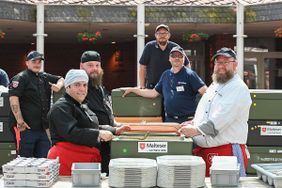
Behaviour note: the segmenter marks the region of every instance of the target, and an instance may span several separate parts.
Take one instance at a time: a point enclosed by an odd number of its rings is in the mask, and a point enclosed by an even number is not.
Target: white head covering
[[[89,79],[87,74],[84,70],[76,69],[72,69],[68,71],[65,77],[64,83],[64,87],[66,88],[70,85],[76,82],[78,82],[83,81],[88,82]]]

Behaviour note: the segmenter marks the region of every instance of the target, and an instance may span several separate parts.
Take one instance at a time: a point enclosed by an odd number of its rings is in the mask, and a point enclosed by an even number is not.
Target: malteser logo
[[[138,152],[141,153],[167,153],[168,151],[168,143],[166,142],[138,142]]]
[[[282,136],[282,126],[261,126],[260,133],[261,136]]]
[[[145,143],[140,143],[140,145],[139,145],[141,150],[144,150],[145,148]]]

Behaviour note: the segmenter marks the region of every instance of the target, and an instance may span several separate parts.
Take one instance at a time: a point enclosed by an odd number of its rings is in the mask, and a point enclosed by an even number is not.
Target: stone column
[[[37,4],[37,12],[36,21],[37,33],[36,33],[32,35],[36,37],[36,51],[37,51],[45,55],[44,52],[44,37],[48,36],[46,35],[48,34],[44,34],[44,6],[43,2],[40,2],[40,0]],[[44,71],[44,62],[41,63],[43,63],[42,66],[41,71]]]
[[[142,54],[144,48],[145,42],[145,8],[144,4],[138,4],[137,7],[137,36],[136,34],[137,40],[137,83],[138,87],[140,84],[139,75],[138,77],[139,69],[139,60]]]

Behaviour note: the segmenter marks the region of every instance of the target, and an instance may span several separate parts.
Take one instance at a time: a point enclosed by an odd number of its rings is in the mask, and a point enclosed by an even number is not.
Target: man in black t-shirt
[[[14,129],[20,132],[19,155],[23,157],[47,157],[47,154],[50,147],[50,142],[44,129],[48,129],[47,114],[50,108],[50,102],[51,90],[56,92],[60,90],[64,83],[64,79],[62,77],[43,72],[39,72],[42,66],[42,60],[44,60],[43,54],[36,51],[31,51],[26,58],[26,63],[27,69],[19,73],[11,79],[9,87],[9,99],[12,112],[10,115],[10,126],[18,129]]]
[[[155,36],[156,40],[151,41],[147,43],[144,49],[141,57],[139,61],[139,77],[140,83],[139,87],[142,89],[146,88],[151,89],[153,89],[158,82],[163,72],[168,69],[172,67],[169,61],[169,57],[171,49],[176,46],[180,46],[178,44],[171,41],[169,41],[171,35],[170,30],[168,26],[164,24],[161,24],[156,27],[155,32]],[[190,64],[188,59],[185,55],[185,58],[184,65],[188,67],[190,66]]]

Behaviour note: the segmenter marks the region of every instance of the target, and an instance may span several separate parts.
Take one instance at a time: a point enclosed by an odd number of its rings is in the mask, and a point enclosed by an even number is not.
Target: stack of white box
[[[58,159],[54,160],[43,158],[29,158],[19,157],[15,159],[14,160],[7,163],[2,166],[4,178],[4,186],[19,186],[42,187],[48,187],[52,185],[54,181],[56,181],[57,178],[59,173],[59,161]]]

